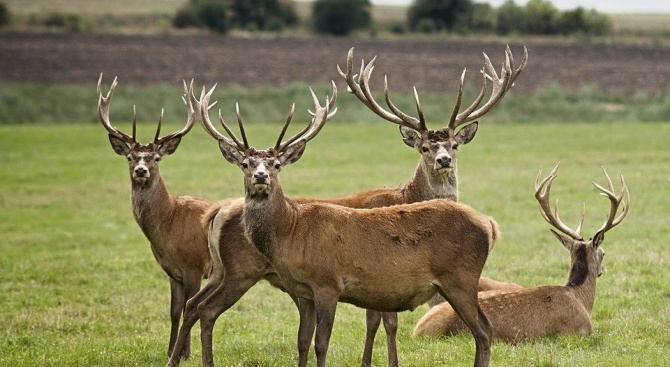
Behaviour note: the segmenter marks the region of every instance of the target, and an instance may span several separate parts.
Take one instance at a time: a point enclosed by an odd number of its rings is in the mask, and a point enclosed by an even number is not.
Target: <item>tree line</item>
[[[414,0],[408,8],[405,23],[392,24],[389,31],[399,34],[408,32],[423,33],[452,32],[458,33],[558,35],[582,34],[587,35],[604,35],[610,32],[612,27],[611,20],[606,15],[580,7],[571,10],[561,11],[548,0],[529,0],[524,6],[516,4],[514,0],[508,0],[496,8],[486,3],[480,3],[469,0]],[[173,26],[178,28],[195,27],[204,27],[219,33],[225,33],[232,29],[275,32],[298,26],[300,20],[292,0],[190,0],[186,6],[178,10],[173,19]],[[313,0],[309,28],[316,33],[345,36],[357,31],[374,29],[371,13],[372,6],[369,0]]]

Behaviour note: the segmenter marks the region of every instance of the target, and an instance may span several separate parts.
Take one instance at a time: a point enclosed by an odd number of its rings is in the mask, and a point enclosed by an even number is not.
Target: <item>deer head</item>
[[[115,78],[106,96],[103,96],[101,87],[102,81],[102,72],[97,85],[98,101],[98,109],[101,122],[108,132],[109,141],[116,154],[127,157],[131,177],[134,183],[144,185],[150,181],[152,177],[159,177],[158,165],[162,157],[174,153],[178,147],[182,137],[188,133],[193,126],[196,118],[196,110],[188,96],[192,94],[193,80],[189,87],[184,80],[184,94],[183,99],[187,109],[188,115],[186,124],[182,129],[163,137],[159,138],[163,116],[163,110],[160,115],[157,130],[153,142],[146,144],[142,144],[136,140],[136,119],[135,106],[133,112],[132,136],[127,135],[112,125],[109,116],[109,110],[114,91],[117,85],[117,78]]]
[[[573,264],[575,256],[586,256],[590,258],[588,263],[596,264],[597,276],[601,275],[603,270],[602,263],[605,253],[601,246],[606,232],[619,224],[626,216],[629,208],[630,194],[622,175],[620,177],[622,186],[618,195],[614,193],[615,189],[609,176],[603,167],[608,189],[592,181],[593,185],[599,190],[601,195],[607,197],[610,201],[610,211],[605,222],[595,233],[592,237],[586,240],[582,237],[581,232],[584,216],[584,211],[581,215],[576,229],[572,230],[562,222],[558,215],[558,201],[556,201],[553,213],[549,203],[549,197],[552,184],[557,175],[560,162],[554,167],[549,176],[540,181],[541,169],[536,178],[535,185],[535,196],[538,201],[543,218],[557,230],[551,229],[551,231],[558,239],[573,255]],[[622,204],[621,214],[617,215]]]
[[[307,143],[317,135],[328,119],[334,115],[337,109],[332,109],[337,98],[337,90],[334,82],[332,82],[332,99],[327,99],[325,106],[321,106],[314,92],[310,89],[314,104],[315,111],[311,113],[313,117],[310,123],[302,130],[287,140],[282,142],[284,136],[293,116],[295,104],[293,104],[274,147],[264,150],[255,149],[249,145],[244,128],[240,112],[239,105],[236,104],[236,113],[242,141],[239,140],[225,122],[219,109],[219,121],[230,138],[226,137],[215,128],[210,120],[207,110],[204,106],[209,106],[209,101],[215,87],[205,94],[203,89],[200,101],[203,125],[208,133],[219,142],[220,149],[225,159],[241,168],[245,176],[245,187],[247,194],[253,197],[267,197],[274,188],[277,181],[277,175],[282,167],[296,162],[302,155]]]
[[[401,134],[406,145],[416,149],[421,154],[423,164],[427,167],[432,167],[434,171],[442,174],[451,172],[456,166],[456,157],[459,146],[469,143],[473,139],[478,127],[477,119],[484,115],[499,103],[507,92],[513,85],[514,81],[526,66],[528,54],[524,47],[524,56],[520,66],[515,70],[511,51],[508,46],[505,53],[506,59],[499,76],[496,72],[488,57],[485,53],[485,69],[482,69],[482,88],[478,96],[472,104],[459,114],[462,99],[465,71],[462,73],[456,102],[447,126],[436,130],[428,129],[416,89],[413,89],[416,103],[418,117],[413,117],[399,110],[389,99],[387,77],[384,78],[384,88],[385,100],[390,111],[383,108],[375,100],[370,89],[369,80],[374,67],[375,56],[367,65],[362,61],[359,74],[354,74],[353,63],[353,47],[348,51],[346,73],[337,65],[339,73],[346,81],[350,91],[372,111],[382,118],[399,125]],[[477,109],[486,94],[488,80],[492,81],[492,92],[489,99],[484,105]],[[458,126],[464,127],[457,131]]]

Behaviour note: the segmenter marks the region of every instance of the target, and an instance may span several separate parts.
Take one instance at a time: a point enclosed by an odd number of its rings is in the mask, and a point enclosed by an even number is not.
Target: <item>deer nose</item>
[[[441,167],[448,167],[451,165],[452,159],[450,156],[445,156],[447,155],[443,156],[440,156],[436,158],[436,160],[437,164]]]
[[[146,168],[142,167],[137,167],[136,169],[135,167],[135,172],[136,176],[140,177],[144,177],[147,173],[148,172]]]
[[[255,181],[259,183],[264,183],[268,178],[268,174],[265,172],[255,172],[253,176]]]

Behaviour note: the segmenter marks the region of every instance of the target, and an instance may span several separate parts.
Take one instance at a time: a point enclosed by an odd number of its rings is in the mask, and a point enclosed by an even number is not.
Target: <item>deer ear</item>
[[[159,153],[164,156],[167,155],[173,154],[175,152],[179,145],[181,140],[181,136],[176,136],[176,137],[169,139],[161,144],[160,148],[159,149]]]
[[[552,229],[550,229],[552,233],[556,236],[563,245],[564,247],[570,251],[572,251],[573,240],[562,235]]]
[[[410,128],[404,126],[400,126],[399,129],[401,134],[403,138],[403,142],[410,147],[415,148],[419,137],[418,133],[414,130]]]
[[[594,248],[598,248],[602,243],[604,239],[604,231],[598,231],[594,236],[592,240],[592,244]]]
[[[111,145],[115,153],[122,156],[126,156],[130,153],[130,148],[127,143],[123,140],[111,134],[107,134]]]
[[[301,139],[288,146],[284,151],[279,157],[280,163],[283,165],[288,165],[296,162],[302,155],[306,147],[306,139]]]
[[[467,125],[458,131],[456,135],[456,140],[461,144],[466,144],[470,142],[474,137],[477,131],[478,127],[478,122],[476,121]]]
[[[244,157],[239,151],[236,147],[224,141],[219,141],[219,147],[222,154],[225,159],[229,162],[238,165],[240,165],[244,159]]]

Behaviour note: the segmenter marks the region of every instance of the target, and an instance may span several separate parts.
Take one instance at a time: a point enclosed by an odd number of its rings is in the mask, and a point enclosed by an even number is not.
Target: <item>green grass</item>
[[[147,242],[133,220],[130,207],[128,175],[125,160],[112,152],[102,126],[66,123],[62,125],[0,125],[0,366],[160,366],[166,362],[169,293],[167,278],[154,261]],[[493,344],[492,366],[665,366],[668,358],[667,329],[670,324],[670,259],[668,249],[670,206],[668,124],[622,123],[600,124],[482,124],[477,137],[460,151],[461,200],[497,219],[504,234],[485,268],[486,276],[527,285],[562,284],[567,276],[569,255],[548,231],[549,226],[540,217],[532,194],[534,177],[542,165],[545,173],[560,159],[562,166],[552,194],[560,200],[561,216],[566,223],[575,224],[583,203],[587,203],[584,235],[590,235],[603,221],[609,204],[599,196],[589,181],[604,182],[600,164],[613,176],[622,171],[631,192],[631,210],[622,224],[605,235],[606,271],[600,279],[593,317],[594,334],[587,338],[552,338],[515,346]],[[332,197],[376,187],[401,185],[409,179],[418,155],[402,144],[395,127],[388,124],[345,124],[337,116],[309,146],[300,162],[282,171],[282,183],[288,196]],[[218,366],[295,366],[297,313],[288,296],[262,282],[220,318],[215,330],[214,351]],[[177,152],[163,161],[161,170],[173,194],[199,196],[214,200],[242,194],[241,172],[223,160],[214,142],[197,126],[183,141]],[[399,357],[403,366],[471,365],[475,347],[469,335],[445,340],[412,339],[411,328],[427,309],[424,305],[417,310],[400,314]],[[358,366],[365,330],[363,311],[343,303],[338,310],[329,356],[329,366]],[[250,143],[262,147],[271,145],[279,129],[277,124],[249,125]],[[200,366],[199,328],[195,326],[192,359],[183,366]],[[374,360],[376,366],[386,365],[385,341],[379,335]],[[140,125],[139,134],[144,142],[153,135],[153,123]],[[175,123],[166,125],[165,131],[178,128]]]
[[[651,96],[643,92],[630,96],[603,93],[593,86],[585,86],[575,91],[570,91],[554,84],[550,84],[530,94],[517,93],[513,90],[505,96],[505,100],[486,117],[487,123],[532,122],[601,122],[670,121],[670,95],[660,96]],[[89,85],[37,84],[7,83],[0,84],[0,124],[53,123],[86,123],[98,125],[97,102],[94,80]],[[247,89],[234,85],[221,86],[215,90],[211,100],[218,101],[211,118],[216,117],[216,111],[220,108],[226,121],[234,121],[235,103],[239,103],[243,118],[247,123],[270,122],[282,123],[289,112],[291,103],[296,103],[296,121],[307,118],[309,96],[308,85],[304,83],[294,83],[282,88],[262,87],[254,89]],[[186,116],[184,105],[180,97],[184,93],[181,85],[163,85],[140,86],[126,85],[121,79],[114,95],[110,114],[113,123],[117,124],[132,120],[133,105],[136,105],[138,120],[157,122],[161,109],[165,109],[165,122],[184,121]],[[380,120],[356,98],[346,92],[346,85],[338,81],[338,121],[349,123],[361,123]],[[421,103],[428,121],[446,122],[455,102],[455,94],[420,93]],[[391,93],[392,100],[402,110],[412,114],[416,111],[414,96],[409,90],[399,88]],[[331,94],[331,85],[320,84],[312,86],[319,99]],[[470,104],[475,98],[474,88],[465,88],[464,103]],[[105,76],[102,90],[106,93],[113,80],[113,76]],[[380,91],[375,96],[382,105],[384,98]],[[199,95],[201,86],[196,85],[196,94]]]

